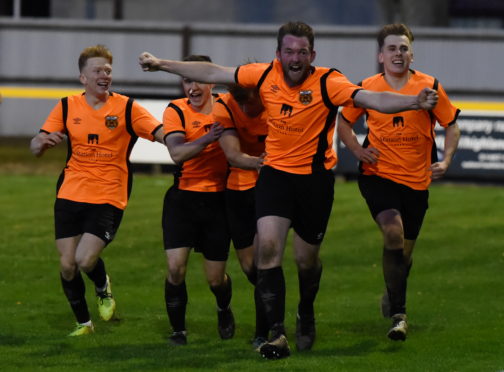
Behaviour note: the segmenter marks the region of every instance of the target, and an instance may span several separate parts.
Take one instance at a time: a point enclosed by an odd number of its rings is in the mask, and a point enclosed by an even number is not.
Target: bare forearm
[[[30,145],[30,150],[35,156],[40,157],[48,149],[53,147],[57,145],[63,141],[64,137],[63,133],[59,132],[45,133],[47,132],[40,132],[31,140]]]
[[[385,113],[396,113],[402,111],[415,110],[420,108],[418,103],[417,96],[396,94],[391,92],[382,92],[360,91],[355,98],[355,102],[357,106],[375,110]]]
[[[422,110],[431,110],[436,106],[438,99],[438,93],[434,90],[429,88],[425,88],[416,95],[417,96],[399,94],[391,92],[374,92],[366,90],[359,90],[354,98],[354,102],[357,106],[375,110],[385,113],[395,113],[403,111],[424,109]]]
[[[226,156],[230,164],[234,167],[245,169],[257,169],[261,163],[261,158],[252,156],[241,152],[236,152],[238,153],[230,154],[226,153]]]
[[[184,62],[169,60],[160,60],[159,69],[164,71],[182,76],[199,82],[208,83],[213,83],[230,84],[234,83],[234,68],[229,68],[206,62]]]
[[[191,142],[187,142],[180,144],[173,145],[167,142],[167,146],[171,157],[176,164],[180,164],[197,156],[208,146],[208,142],[204,142],[203,137]]]
[[[449,165],[458,146],[460,135],[460,130],[457,123],[456,123],[446,129],[444,147],[444,161]]]
[[[36,136],[31,140],[30,145],[30,150],[34,156],[38,157],[42,156],[46,148],[44,148],[43,144],[39,136]]]
[[[338,120],[338,124],[337,131],[338,137],[345,145],[354,155],[362,148],[358,141],[356,136],[350,124],[346,120],[339,116]]]

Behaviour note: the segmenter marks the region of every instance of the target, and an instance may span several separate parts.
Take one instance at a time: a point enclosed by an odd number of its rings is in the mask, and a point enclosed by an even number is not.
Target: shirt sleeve
[[[348,121],[349,123],[354,124],[366,111],[364,108],[352,106],[346,106],[342,108],[341,113],[344,119]]]
[[[165,110],[163,114],[163,125],[165,133],[165,136],[170,134],[176,132],[186,133],[182,120],[179,114],[174,107],[168,106]]]
[[[155,139],[154,134],[161,125],[158,120],[155,119],[150,112],[142,106],[135,101],[134,100],[132,108],[132,123],[133,129],[138,136],[152,141]]]
[[[218,122],[226,129],[235,128],[235,124],[231,115],[229,107],[224,99],[222,99],[217,101],[214,105],[212,113],[214,122]]]
[[[460,112],[450,101],[448,96],[441,84],[439,82],[437,93],[438,91],[438,102],[435,107],[432,111],[436,119],[441,126],[447,127],[455,122]]]
[[[337,71],[333,71],[329,76],[327,80],[327,91],[330,99],[332,103],[336,106],[348,106],[353,105],[353,97],[356,91],[363,88],[350,82],[344,75]]]
[[[65,127],[63,121],[63,111],[61,99],[56,106],[52,110],[41,128],[41,130],[49,133],[58,131],[62,132],[66,132]]]
[[[236,83],[242,86],[247,87],[256,87],[260,79],[264,72],[271,64],[265,63],[252,63],[244,65],[238,67],[235,74],[235,79]]]

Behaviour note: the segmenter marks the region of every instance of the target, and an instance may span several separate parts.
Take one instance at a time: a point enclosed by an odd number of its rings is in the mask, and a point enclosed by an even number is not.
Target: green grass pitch
[[[233,340],[221,341],[217,335],[215,303],[203,277],[201,256],[191,254],[187,278],[189,297],[187,320],[189,344],[185,347],[169,346],[166,341],[170,331],[164,303],[165,256],[162,247],[161,218],[162,198],[172,179],[170,175],[152,176],[136,175],[132,196],[117,237],[103,254],[117,302],[119,320],[107,323],[98,319],[93,287],[86,277],[88,303],[96,330],[94,335],[73,339],[65,336],[73,327],[74,319],[59,284],[58,258],[53,239],[52,209],[57,175],[13,175],[11,171],[0,174],[0,370],[5,371],[268,371],[278,370],[297,371],[504,371],[504,189],[500,187],[461,185],[432,185],[430,196],[430,207],[416,247],[408,291],[409,334],[406,342],[392,342],[385,337],[390,323],[380,316],[379,300],[383,290],[381,267],[381,237],[371,218],[354,182],[337,182],[332,216],[321,252],[324,268],[321,286],[316,302],[317,340],[311,352],[299,353],[294,350],[290,358],[277,361],[262,360],[249,344],[254,328],[252,289],[241,272],[233,250],[228,265],[234,288],[232,304],[238,329]],[[294,328],[297,298],[297,277],[289,244],[284,260],[287,289],[286,324],[290,343],[294,347]]]

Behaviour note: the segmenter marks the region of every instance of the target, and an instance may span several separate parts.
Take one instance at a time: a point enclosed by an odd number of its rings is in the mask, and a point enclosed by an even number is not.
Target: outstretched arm
[[[207,134],[191,142],[185,142],[185,136],[181,133],[177,133],[169,134],[165,139],[165,143],[169,151],[171,157],[175,163],[180,165],[185,161],[197,156],[203,149],[213,142],[218,140],[223,131],[223,127],[218,123],[214,123]]]
[[[417,95],[404,95],[391,92],[375,92],[367,90],[362,90],[358,91],[354,98],[354,102],[356,106],[375,110],[385,113],[394,113],[402,111],[423,109],[424,110],[430,110],[434,108],[437,103],[438,97],[436,90],[425,88]]]
[[[225,67],[213,63],[189,61],[186,62],[160,59],[147,52],[142,52],[139,57],[139,64],[144,71],[164,71],[182,76],[192,80],[204,83],[229,84],[235,84],[235,79],[234,77],[236,68],[234,67]]]
[[[62,132],[51,132],[53,133],[40,132],[31,140],[30,145],[30,150],[36,157],[40,157],[46,150],[55,146],[62,142],[65,136]]]
[[[351,123],[346,120],[340,113],[338,116],[338,120],[337,131],[338,137],[347,147],[354,155],[358,160],[363,162],[373,164],[377,162],[379,156],[379,152],[376,148],[372,147],[364,148],[360,145],[354,132]]]
[[[224,152],[229,163],[233,166],[238,168],[247,169],[253,169],[258,170],[262,165],[263,161],[263,157],[258,157],[252,156],[242,152],[240,146],[239,140],[237,134],[235,130],[226,130],[220,138],[219,143]]]
[[[443,177],[452,161],[453,156],[458,146],[460,135],[460,130],[457,123],[454,124],[446,128],[445,132],[444,153],[443,160],[440,162],[433,163],[430,168],[432,172],[431,179],[438,179]]]

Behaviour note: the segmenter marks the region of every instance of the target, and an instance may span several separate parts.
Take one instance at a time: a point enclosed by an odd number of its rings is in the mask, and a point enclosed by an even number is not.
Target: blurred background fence
[[[504,2],[489,0],[474,2],[458,0],[428,0],[424,1],[394,0],[283,1],[195,0],[178,1],[146,0],[55,0],[49,1],[3,0],[0,6],[0,92],[4,98],[0,110],[0,137],[29,137],[35,134],[52,108],[60,97],[79,92],[77,57],[84,47],[100,43],[108,46],[114,54],[114,90],[142,100],[159,117],[168,100],[181,95],[178,76],[162,73],[144,73],[138,66],[138,55],[143,51],[149,51],[164,58],[179,59],[188,54],[207,54],[218,64],[234,66],[250,61],[269,62],[274,58],[277,27],[289,19],[302,19],[313,25],[315,32],[316,65],[339,68],[350,80],[356,82],[379,71],[377,60],[376,31],[384,23],[399,21],[410,25],[415,35],[413,68],[423,71],[438,78],[465,116],[461,118],[463,133],[459,154],[469,151],[453,169],[455,176],[503,178],[504,158],[504,118],[504,75],[501,71],[501,62],[504,58]],[[338,148],[343,162],[338,169],[345,174],[355,173],[355,162],[345,155],[345,148]],[[471,160],[470,169],[461,165]]]

